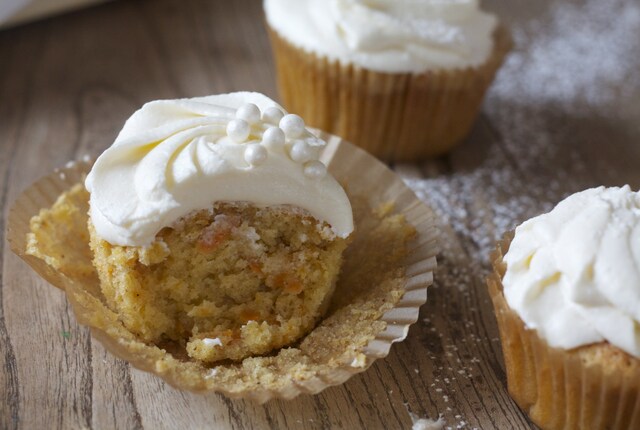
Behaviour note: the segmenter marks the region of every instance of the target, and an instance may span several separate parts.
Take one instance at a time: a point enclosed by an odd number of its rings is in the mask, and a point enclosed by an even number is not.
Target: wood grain
[[[486,250],[511,224],[536,214],[565,195],[592,185],[630,183],[636,190],[640,185],[639,157],[640,111],[635,104],[613,100],[598,106],[576,99],[574,105],[530,104],[526,98],[494,89],[488,96],[481,116],[470,138],[450,155],[422,164],[394,166],[408,180],[428,179],[423,198],[442,214],[442,254],[434,288],[407,340],[393,347],[390,356],[375,363],[370,370],[316,396],[304,396],[288,402],[274,400],[262,406],[213,394],[204,396],[183,393],[109,355],[75,319],[62,293],[43,282],[1,242],[0,336],[0,428],[206,428],[237,429],[283,428],[408,429],[413,423],[408,411],[419,417],[444,417],[449,427],[527,429],[533,426],[507,394],[497,328],[483,280],[488,270]],[[126,118],[144,102],[155,99],[195,96],[237,90],[254,90],[277,98],[273,66],[259,1],[143,0],[119,1],[0,32],[0,237],[4,238],[8,205],[27,185],[54,168],[86,154],[96,156],[111,143]],[[498,12],[518,36],[533,19],[545,20],[556,3],[550,1],[492,1],[486,2],[487,8]],[[497,209],[519,200],[525,202],[508,221]],[[639,99],[640,85],[623,83],[627,101]],[[517,78],[511,70],[498,76],[498,84]],[[526,52],[530,39],[519,38],[518,52]],[[497,175],[507,172],[508,187]],[[454,194],[467,192],[465,200]]]

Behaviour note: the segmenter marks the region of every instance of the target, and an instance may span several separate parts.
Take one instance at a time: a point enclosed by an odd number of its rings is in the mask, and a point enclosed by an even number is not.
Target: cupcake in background
[[[481,11],[476,0],[443,1],[439,0],[410,1],[406,0],[264,0],[264,8],[276,63],[280,96],[286,108],[303,116],[310,125],[339,135],[387,161],[408,161],[442,154],[464,139],[478,114],[482,99],[511,45],[511,38],[494,16]]]
[[[488,280],[500,331],[510,394],[542,429],[640,429],[640,194],[626,186],[621,188],[594,188],[572,195],[560,203],[550,212],[526,221],[500,245],[494,256],[494,273]]]

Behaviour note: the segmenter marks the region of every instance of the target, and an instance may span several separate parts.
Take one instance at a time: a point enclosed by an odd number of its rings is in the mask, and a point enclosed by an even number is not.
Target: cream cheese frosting
[[[269,26],[296,47],[348,64],[354,64],[371,70],[392,73],[410,72],[415,73],[436,69],[462,68],[479,65],[487,61],[493,49],[493,32],[497,24],[495,16],[481,11],[477,0],[264,0],[264,9]]]
[[[560,203],[550,212],[528,220],[516,229],[515,236],[504,259],[508,267],[503,280],[505,298],[512,309],[517,312],[528,328],[535,329],[551,346],[567,349],[606,341],[636,357],[640,357],[640,194],[625,186],[621,188],[594,188],[572,195]]]
[[[326,221],[338,236],[346,237],[354,230],[351,206],[344,190],[317,158],[325,142],[307,130],[301,117],[287,113],[272,100],[258,93],[240,92],[199,98],[154,101],[146,104],[129,118],[113,144],[96,161],[85,182],[90,195],[90,217],[98,235],[112,244],[126,246],[144,246],[152,242],[159,231],[194,210],[210,208],[214,201],[247,201],[260,206],[291,205],[304,209],[320,221]]]

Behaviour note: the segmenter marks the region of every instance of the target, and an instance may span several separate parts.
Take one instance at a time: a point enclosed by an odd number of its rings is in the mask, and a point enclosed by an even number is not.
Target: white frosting
[[[301,118],[295,115],[286,115],[280,106],[262,94],[245,92],[188,99],[154,101],[146,104],[131,116],[115,141],[97,160],[86,180],[86,186],[90,194],[90,215],[98,235],[114,245],[143,246],[152,242],[157,232],[193,210],[208,208],[216,201],[248,201],[260,206],[288,204],[302,208],[319,220],[328,222],[337,236],[346,237],[354,230],[351,206],[343,189],[317,158],[325,143],[307,131]]]
[[[463,68],[482,64],[488,59],[493,48],[493,32],[497,24],[495,17],[479,9],[478,0],[264,0],[264,7],[268,24],[282,37],[299,48],[348,64],[353,64],[376,71],[392,73],[410,72],[417,73],[435,69]]]
[[[620,188],[594,188],[572,195],[560,203],[549,213],[530,219],[516,229],[515,236],[504,259],[508,268],[503,280],[505,297],[510,307],[517,312],[528,328],[535,329],[552,346],[566,349],[606,341],[635,356],[640,356],[640,195],[627,186]]]

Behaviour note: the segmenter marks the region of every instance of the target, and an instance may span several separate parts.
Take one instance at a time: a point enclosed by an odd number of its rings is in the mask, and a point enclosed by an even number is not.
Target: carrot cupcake
[[[510,394],[537,424],[545,429],[640,428],[640,194],[626,186],[621,188],[594,188],[570,196],[548,213],[529,220],[517,228],[513,237],[508,237],[496,251],[494,264],[495,274],[488,280],[500,329]]]
[[[317,158],[324,143],[309,132],[300,116],[287,114],[280,106],[261,94],[246,92],[188,99],[154,101],[145,105],[128,120],[113,145],[98,158],[85,182],[90,195],[90,243],[106,302],[127,328],[145,342],[161,345],[164,341],[181,342],[190,358],[203,362],[213,362],[225,359],[240,360],[248,356],[263,354],[291,343],[310,331],[326,310],[340,270],[343,252],[353,228],[352,208],[345,192]]]
[[[494,16],[480,10],[476,0],[449,1],[347,0],[264,0],[264,9],[275,56],[280,94],[285,107],[300,114],[313,126],[338,134],[385,160],[413,160],[446,152],[467,135],[478,113],[483,96],[510,47],[510,37]]]

